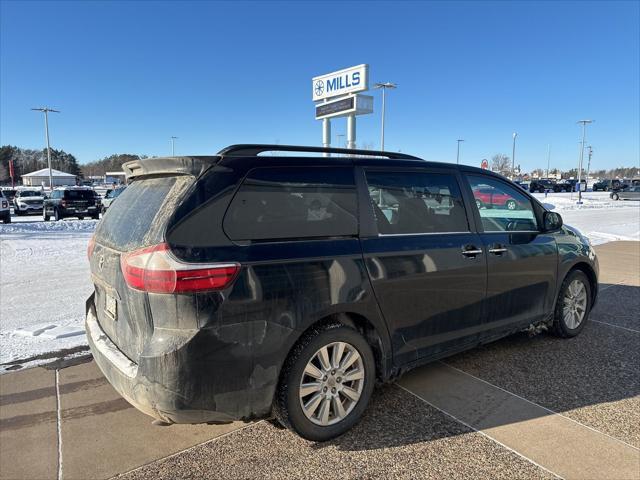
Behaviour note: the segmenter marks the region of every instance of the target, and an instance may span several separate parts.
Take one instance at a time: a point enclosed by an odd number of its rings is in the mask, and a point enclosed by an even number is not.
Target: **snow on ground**
[[[0,373],[7,367],[1,364],[86,345],[85,334],[62,338],[46,338],[47,326],[83,328],[85,301],[92,291],[86,254],[87,243],[97,223],[93,220],[65,220],[58,222],[43,222],[40,217],[14,217],[14,224],[0,225]],[[578,228],[595,244],[616,240],[640,240],[640,201],[611,201],[607,193],[589,193],[583,195],[584,205],[576,206],[577,194],[564,193],[534,194],[549,208],[560,213],[566,224]],[[40,335],[31,336],[15,331],[19,328],[37,330],[44,329]],[[24,362],[24,366],[47,362],[56,358],[37,359]]]
[[[577,205],[577,193],[562,193],[534,194],[546,207],[561,214],[564,223],[580,230],[595,245],[617,240],[640,240],[640,201],[615,201],[609,198],[609,192],[585,192],[582,197],[583,205]]]
[[[36,337],[18,334],[15,329],[43,325],[55,325],[59,327],[83,327],[85,301],[92,291],[86,254],[87,244],[97,222],[93,220],[65,220],[58,222],[43,222],[40,217],[12,217],[13,224],[0,225],[0,364],[25,359],[50,352],[86,345],[86,339],[84,334],[63,338],[46,338],[44,333]]]

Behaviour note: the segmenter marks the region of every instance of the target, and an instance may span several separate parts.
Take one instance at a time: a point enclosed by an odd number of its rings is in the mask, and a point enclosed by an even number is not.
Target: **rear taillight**
[[[168,245],[163,243],[158,245],[131,252],[121,256],[121,268],[128,286],[134,289],[154,293],[182,293],[203,291],[222,290],[229,286],[235,279],[240,269],[240,265],[235,263],[206,264],[184,263],[177,260],[172,256]]]
[[[8,204],[6,201],[2,201],[2,208],[8,208],[9,205]]]
[[[87,249],[87,255],[90,260],[94,250],[95,244],[95,238],[96,237],[92,236],[89,241]]]

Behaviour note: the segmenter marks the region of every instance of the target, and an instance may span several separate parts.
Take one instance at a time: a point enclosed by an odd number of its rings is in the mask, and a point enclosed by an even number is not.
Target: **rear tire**
[[[58,210],[59,209],[54,209],[54,217],[55,221],[59,221],[63,219],[63,218],[60,214]]]
[[[3,223],[5,224],[7,224],[11,223],[11,219],[10,215],[8,215],[3,218]]]
[[[556,303],[553,322],[551,330],[554,335],[563,338],[569,338],[577,336],[584,328],[588,320],[591,306],[591,285],[589,280],[585,273],[580,270],[573,270],[567,275],[562,284],[560,290]]]
[[[619,199],[619,195],[617,193],[613,193],[611,197],[614,201],[618,201]]]
[[[43,209],[43,221],[45,221],[45,222],[50,220],[50,216],[45,212],[47,211]]]
[[[510,210],[516,210],[517,206],[517,203],[513,200],[508,200],[506,204],[507,209]]]
[[[357,331],[342,324],[332,324],[314,328],[301,339],[291,351],[282,370],[274,401],[274,413],[277,420],[284,426],[306,439],[313,441],[325,441],[340,435],[354,426],[360,419],[368,404],[374,388],[375,380],[375,361],[369,344]],[[304,383],[308,394],[300,390]]]
[[[92,218],[92,219],[97,220],[99,220],[100,216],[98,212],[97,214],[93,215]]]

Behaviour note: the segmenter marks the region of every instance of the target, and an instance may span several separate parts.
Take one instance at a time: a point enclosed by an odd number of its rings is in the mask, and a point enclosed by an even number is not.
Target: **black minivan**
[[[274,415],[280,423],[308,439],[322,441],[339,435],[354,425],[364,413],[375,383],[387,381],[414,367],[523,330],[536,332],[547,329],[562,337],[574,337],[583,329],[597,294],[598,262],[589,241],[522,189],[497,174],[467,166],[428,162],[405,154],[339,149],[266,145],[238,145],[226,148],[215,156],[140,159],[124,164],[129,185],[100,221],[88,249],[94,292],[87,302],[87,334],[96,363],[116,390],[138,409],[166,423],[220,422]]]

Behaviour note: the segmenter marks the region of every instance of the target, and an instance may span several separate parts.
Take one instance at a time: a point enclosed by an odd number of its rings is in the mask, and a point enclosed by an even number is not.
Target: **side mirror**
[[[545,211],[543,216],[544,230],[546,232],[551,232],[559,230],[563,225],[563,221],[561,215],[555,212]]]

